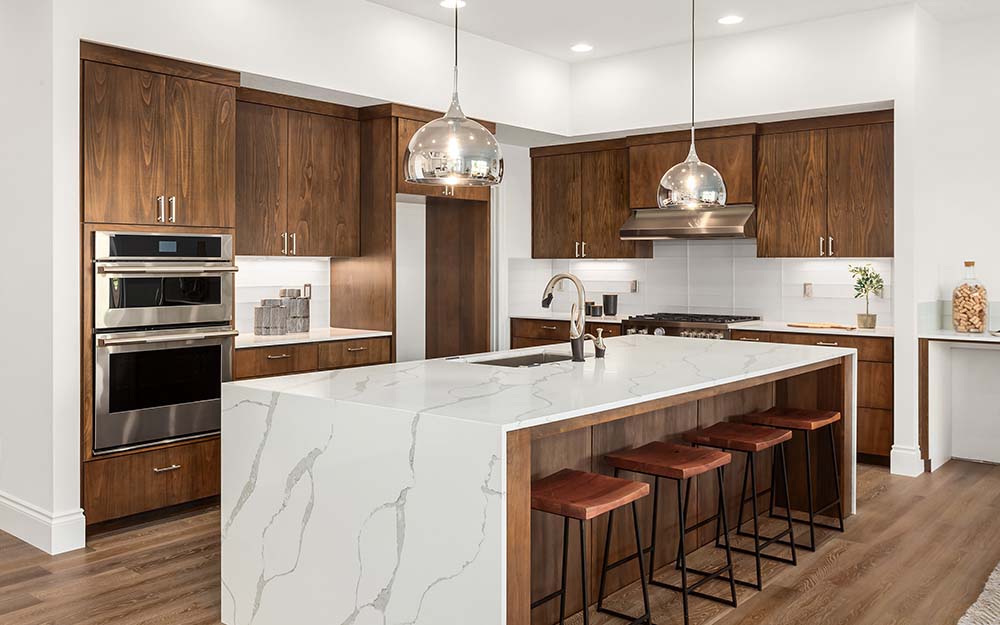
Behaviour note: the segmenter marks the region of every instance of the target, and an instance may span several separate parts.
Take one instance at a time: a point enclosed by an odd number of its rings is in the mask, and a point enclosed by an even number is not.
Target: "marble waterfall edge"
[[[340,400],[334,401],[226,384],[223,395],[222,564],[222,621],[227,625],[280,625],[323,622],[338,625],[475,623],[502,625],[504,617],[503,539],[505,523],[503,440],[500,428],[486,424]]]

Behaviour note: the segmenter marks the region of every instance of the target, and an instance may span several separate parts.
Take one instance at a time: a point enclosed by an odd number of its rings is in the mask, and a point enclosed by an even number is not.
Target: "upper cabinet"
[[[285,255],[342,257],[359,255],[360,191],[360,126],[357,120],[335,116],[327,113],[351,114],[351,109],[241,89],[237,120],[237,255]],[[274,102],[318,109],[329,106],[321,113],[276,106]]]
[[[532,150],[532,257],[537,258],[612,258],[649,257],[652,247],[646,242],[622,241],[617,232],[630,215],[628,200],[628,174],[629,154],[622,140],[571,146],[579,151],[565,152],[565,146]]]
[[[749,204],[755,201],[755,142],[756,124],[747,124],[737,126],[708,129],[696,133],[696,148],[700,158],[718,169],[726,184],[727,204]],[[690,147],[690,132],[671,132],[633,137],[628,138],[629,180],[629,207],[636,209],[657,207],[657,194],[660,180],[666,171],[686,158]]]
[[[399,116],[397,120],[397,193],[427,196],[445,196],[460,199],[490,201],[490,187],[453,187],[442,185],[429,185],[407,182],[405,178],[405,165],[409,142],[419,129],[425,125],[427,121],[420,121]]]
[[[235,225],[235,87],[88,60],[83,63],[83,213],[85,222],[101,223],[228,227]]]
[[[765,126],[759,139],[757,223],[758,257],[893,257],[893,126],[889,112],[781,123]]]

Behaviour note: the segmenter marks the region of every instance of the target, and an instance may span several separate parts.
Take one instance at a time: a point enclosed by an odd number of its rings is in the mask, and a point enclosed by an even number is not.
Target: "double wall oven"
[[[221,234],[122,232],[95,232],[93,241],[94,379],[94,452],[98,454],[218,433],[221,421],[221,384],[232,379],[232,347],[236,332],[233,326],[234,259],[231,235]]]

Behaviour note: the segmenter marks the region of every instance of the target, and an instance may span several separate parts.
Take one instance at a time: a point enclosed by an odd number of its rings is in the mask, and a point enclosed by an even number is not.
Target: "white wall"
[[[310,328],[315,329],[330,327],[330,258],[300,257],[285,258],[269,257],[237,256],[236,262],[239,269],[235,281],[235,326],[240,333],[252,335],[254,330],[254,309],[262,299],[277,298],[281,288],[301,288],[306,284],[312,285],[312,299],[310,303]]]
[[[411,201],[398,201],[396,216],[396,322],[395,340],[397,361],[421,360],[425,358],[426,342],[426,208],[422,198],[413,197]]]
[[[528,148],[502,144],[505,171],[503,184],[495,189],[493,198],[494,240],[493,250],[495,279],[492,312],[495,329],[493,344],[495,349],[507,349],[510,344],[509,307],[510,291],[517,288],[510,273],[510,258],[531,258],[531,169],[530,154]]]

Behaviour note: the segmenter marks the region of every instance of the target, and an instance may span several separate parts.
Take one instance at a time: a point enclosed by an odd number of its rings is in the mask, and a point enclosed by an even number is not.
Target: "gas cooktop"
[[[632,316],[623,322],[623,333],[628,334],[649,334],[665,336],[679,336],[693,338],[727,339],[731,336],[730,325],[743,322],[756,321],[761,317],[753,316],[700,314],[682,313],[656,313],[654,314]]]
[[[686,313],[652,313],[654,314],[629,316],[629,320],[647,321],[693,323],[708,324],[728,324],[753,321],[757,321],[761,317],[751,316],[727,315],[693,314]]]

